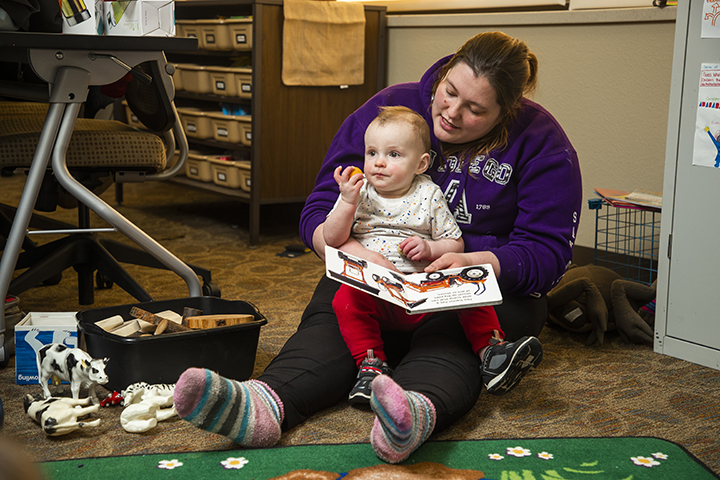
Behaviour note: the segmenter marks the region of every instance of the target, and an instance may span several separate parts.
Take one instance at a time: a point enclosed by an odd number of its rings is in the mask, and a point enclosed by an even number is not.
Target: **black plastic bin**
[[[110,381],[103,386],[110,391],[121,391],[131,384],[145,381],[150,384],[176,383],[181,373],[189,367],[205,367],[226,377],[238,380],[247,380],[253,372],[260,330],[267,321],[254,305],[243,301],[233,301],[212,297],[191,297],[180,299],[149,302],[85,310],[77,313],[79,345],[94,358],[110,358],[105,370]],[[155,314],[170,309],[182,315],[184,306],[199,309],[206,315],[217,314],[253,314],[258,321],[244,324],[148,337],[126,338],[111,334],[98,327],[95,322],[120,314],[126,320],[131,320],[130,310],[134,306]]]

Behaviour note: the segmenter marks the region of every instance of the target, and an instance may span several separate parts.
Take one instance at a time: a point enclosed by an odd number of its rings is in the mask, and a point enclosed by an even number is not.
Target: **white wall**
[[[442,56],[453,52],[468,38],[481,31],[499,30],[526,41],[539,60],[539,86],[533,98],[547,108],[560,122],[578,152],[583,176],[584,206],[576,245],[594,247],[595,213],[587,208],[587,199],[596,198],[593,189],[597,187],[630,190],[636,189],[662,191],[675,23],[675,7],[609,10],[449,15],[388,15],[388,84],[417,80],[429,66]]]

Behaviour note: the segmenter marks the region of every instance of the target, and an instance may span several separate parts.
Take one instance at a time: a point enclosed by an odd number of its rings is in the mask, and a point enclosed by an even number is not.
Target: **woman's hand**
[[[484,264],[490,264],[494,271],[496,278],[500,277],[501,271],[498,259],[493,252],[485,251],[480,252],[458,253],[446,253],[433,262],[425,268],[425,272],[429,273],[439,270]]]

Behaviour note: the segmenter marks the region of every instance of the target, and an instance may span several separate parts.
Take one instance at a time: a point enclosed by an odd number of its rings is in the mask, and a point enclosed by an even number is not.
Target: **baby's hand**
[[[430,260],[431,250],[429,243],[421,238],[416,236],[404,239],[399,245],[399,248],[405,257],[412,261]]]
[[[372,263],[379,265],[386,268],[394,271],[399,272],[396,266],[380,253],[368,250],[367,255],[365,259]]]
[[[351,166],[344,169],[341,167],[337,167],[334,172],[334,178],[338,184],[342,200],[348,203],[355,205],[358,203],[363,182],[364,176],[360,170],[356,167]],[[358,175],[355,170],[359,171],[360,175]]]

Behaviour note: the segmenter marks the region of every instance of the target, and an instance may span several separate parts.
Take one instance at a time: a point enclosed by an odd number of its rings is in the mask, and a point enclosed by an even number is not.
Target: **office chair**
[[[186,158],[187,144],[171,99],[174,92],[166,66],[149,60],[133,68],[132,79],[126,84],[126,100],[132,111],[151,132],[138,130],[120,122],[80,118],[76,120],[65,157],[69,174],[90,191],[102,186],[106,177],[111,176],[115,182],[133,182],[151,179],[164,180],[178,172],[178,165],[167,170],[174,153],[176,140]],[[63,270],[72,267],[77,271],[79,304],[84,305],[94,304],[94,286],[107,289],[115,283],[141,302],[152,301],[151,296],[129,274],[120,263],[125,263],[161,269],[171,269],[148,251],[99,235],[111,229],[94,229],[90,227],[90,209],[78,198],[78,233],[67,225],[33,214],[30,226],[69,235],[40,246],[26,236],[15,269],[27,269],[10,282],[8,292],[17,295],[40,284],[54,284],[60,281]],[[32,162],[49,106],[43,103],[3,102],[0,106],[0,169],[28,168]],[[35,209],[42,211],[54,211],[58,197],[57,172],[47,169]],[[210,270],[188,265],[203,280],[202,295],[220,296],[220,290],[212,281]],[[15,212],[11,207],[3,206],[0,210],[0,235],[9,226]]]

